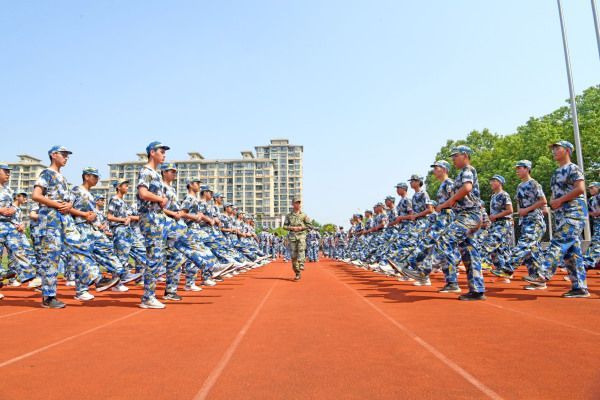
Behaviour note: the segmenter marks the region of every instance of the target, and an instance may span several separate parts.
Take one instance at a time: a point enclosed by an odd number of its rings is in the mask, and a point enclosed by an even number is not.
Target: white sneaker
[[[570,281],[570,277],[568,275],[564,275],[566,276],[563,276],[563,279],[566,281]]]
[[[65,286],[70,287],[75,287],[76,285],[75,281],[67,281],[65,284]]]
[[[15,287],[19,287],[21,286],[21,282],[15,279],[16,280],[11,281],[8,286]]]
[[[541,283],[543,284],[530,284],[524,287],[525,290],[545,290],[547,287],[546,283]]]
[[[195,291],[193,292],[201,291],[202,289],[202,288],[198,286],[194,283],[195,284],[189,285],[184,286],[184,290],[187,291]]]
[[[231,278],[235,276],[231,273],[228,273],[222,276],[224,278]]]
[[[111,288],[111,291],[116,292],[125,292],[129,291],[129,289],[128,287],[121,283],[119,283],[119,284]]]
[[[156,297],[153,297],[146,301],[142,301],[139,306],[140,308],[147,309],[164,309],[166,306],[155,298]]]
[[[422,280],[418,280],[413,283],[414,286],[431,286],[431,282],[428,276],[427,278],[426,278]]]
[[[238,274],[239,276],[239,271],[235,270],[237,271],[233,271],[232,274],[237,276]]]
[[[94,295],[90,294],[89,292],[85,291],[78,295],[74,296],[74,299],[82,301],[89,301],[95,298]]]
[[[166,278],[163,276],[161,276],[157,278],[157,282],[166,282]]]
[[[210,279],[207,279],[203,281],[203,285],[206,286],[207,286],[211,287],[216,285],[217,284],[214,280]]]
[[[403,282],[414,281],[414,279],[407,277],[402,275],[402,276],[399,277],[398,280],[399,281]]]
[[[31,288],[36,288],[41,286],[42,285],[42,281],[41,278],[37,277],[36,277],[28,283],[28,287]]]
[[[1,292],[0,295],[0,300],[4,298],[4,296]]]

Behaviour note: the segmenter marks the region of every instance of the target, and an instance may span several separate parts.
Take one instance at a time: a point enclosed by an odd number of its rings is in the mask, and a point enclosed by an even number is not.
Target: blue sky
[[[52,144],[65,144],[75,152],[64,174],[76,182],[82,166],[93,165],[108,173],[107,163],[133,159],[151,140],[159,139],[173,146],[168,158],[183,159],[188,151],[199,151],[208,158],[230,158],[274,138],[285,137],[305,148],[304,189],[305,211],[321,222],[344,223],[353,212],[365,209],[394,191],[393,185],[414,173],[425,174],[436,152],[447,139],[463,138],[470,130],[486,128],[505,135],[532,116],[539,116],[563,105],[568,93],[556,4],[553,0],[458,1],[231,1],[28,1],[4,3],[0,19],[0,129],[3,139],[0,160],[14,160],[21,152],[43,157]],[[599,82],[600,67],[589,0],[564,1],[577,92]]]

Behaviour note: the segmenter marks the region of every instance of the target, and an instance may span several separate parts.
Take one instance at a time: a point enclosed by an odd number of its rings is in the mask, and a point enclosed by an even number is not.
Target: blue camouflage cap
[[[406,183],[402,182],[395,185],[397,186],[394,187],[399,188],[408,189],[408,185]]]
[[[107,198],[103,195],[96,195],[94,198],[94,199],[96,202],[100,200],[104,200]]]
[[[418,181],[423,182],[423,178],[416,174],[412,174],[408,180],[409,182],[412,181]]]
[[[587,186],[589,187],[593,187],[600,188],[600,182],[592,182]]]
[[[94,175],[98,177],[100,177],[100,175],[98,169],[93,167],[85,167],[82,171],[82,175]]]
[[[465,145],[459,145],[461,146],[457,146],[451,149],[451,153],[450,156],[453,156],[459,154],[466,154],[470,155],[473,154],[473,150],[469,147]]]
[[[503,185],[504,185],[506,181],[504,177],[500,175],[495,175],[490,178],[490,182],[491,180],[495,180],[499,182]]]
[[[72,151],[69,150],[65,147],[61,145],[54,145],[49,149],[48,154],[49,156],[54,153],[59,152],[65,152],[69,154],[72,154]]]
[[[432,199],[426,201],[427,206],[428,205],[431,205],[435,207],[438,205],[438,202],[434,200],[430,200]]]
[[[210,188],[210,187],[206,185],[202,185],[201,187],[200,185],[200,190],[201,194],[203,192],[213,192]]]
[[[395,202],[395,197],[393,196],[388,196],[384,199],[387,201],[390,201]]]
[[[574,148],[573,144],[565,140],[562,140],[558,141],[549,145],[549,148],[554,148],[552,147],[559,146],[565,148],[570,152],[572,153],[574,149]]]
[[[161,171],[165,171],[172,170],[177,171],[177,167],[175,163],[169,162],[165,162],[167,163],[162,163],[160,167]]]
[[[152,150],[156,150],[160,148],[162,148],[169,151],[170,147],[166,145],[159,141],[152,141],[146,148],[146,154],[150,154],[151,149]]]
[[[186,180],[186,184],[189,185],[192,183],[201,183],[201,179],[198,177],[192,177]]]
[[[220,192],[216,192],[215,194],[214,192],[213,198],[222,198],[223,196]]]
[[[379,202],[375,204],[374,207],[375,208],[380,207],[384,207],[384,204],[381,202]]]
[[[3,170],[7,170],[9,171],[13,169],[13,168],[8,165],[9,164],[4,163],[0,163],[0,169]]]
[[[447,161],[443,160],[439,160],[435,162],[429,167],[433,168],[436,167],[440,167],[446,169],[446,171],[450,171],[450,165]]]
[[[370,213],[368,214],[373,214],[373,211],[371,210],[365,210],[364,214]]]
[[[112,183],[113,187],[116,188],[126,183],[130,183],[131,182],[127,179],[122,178],[115,181]]]
[[[229,207],[233,207],[234,205],[233,203],[229,202],[225,203],[224,206],[225,208]]]
[[[529,160],[519,160],[515,165],[515,167],[524,167],[529,169],[530,171],[532,168],[532,162]]]

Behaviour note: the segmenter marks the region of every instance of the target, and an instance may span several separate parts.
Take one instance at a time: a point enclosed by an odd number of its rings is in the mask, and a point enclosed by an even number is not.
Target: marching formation
[[[166,306],[156,298],[156,281],[165,281],[164,301],[182,301],[178,291],[181,273],[184,277],[184,291],[200,291],[203,287],[196,285],[199,279],[204,286],[213,286],[227,278],[267,264],[280,250],[267,252],[260,248],[252,217],[230,203],[225,203],[222,195],[201,184],[200,179],[192,178],[187,181],[187,197],[180,203],[172,184],[177,175],[177,165],[165,162],[168,146],[159,142],[151,142],[146,149],[149,162],[140,169],[136,183],[121,179],[114,183],[115,194],[109,199],[106,215],[103,210],[107,199],[93,196],[90,191],[98,182],[100,175],[97,168],[83,168],[81,185],[70,188],[61,171],[73,153],[63,146],[54,146],[48,152],[51,165],[41,172],[33,188],[30,230],[31,242],[26,234],[20,207],[27,199],[25,192],[14,195],[8,185],[11,167],[0,163],[0,243],[7,251],[9,263],[7,270],[0,270],[0,288],[4,279],[11,279],[10,284],[16,286],[26,283],[42,293],[42,308],[62,308],[66,305],[57,298],[57,279],[62,272],[67,285],[75,288],[75,299],[85,302],[95,298],[89,290],[124,292],[129,290],[126,284],[136,282],[144,287],[140,308],[161,309]],[[136,204],[133,208],[124,199],[132,183],[136,194]]]
[[[441,183],[434,201],[423,189],[423,178],[413,174],[408,181],[415,194],[408,199],[408,183],[396,184],[397,202],[395,196],[389,196],[369,210],[352,216],[350,231],[346,234],[342,230],[322,241],[325,254],[351,264],[408,281],[414,281],[415,286],[431,286],[430,276],[433,272],[442,271],[446,285],[438,291],[445,293],[461,293],[457,278],[461,261],[467,275],[468,292],[459,296],[460,300],[485,300],[483,272],[487,270],[509,283],[516,269],[523,265],[527,268],[525,290],[543,290],[559,267],[567,270],[572,289],[562,295],[568,298],[589,297],[586,281],[586,270],[596,268],[600,260],[600,182],[593,182],[587,186],[591,194],[587,205],[584,200],[585,186],[583,171],[570,160],[574,145],[566,141],[559,141],[549,147],[558,166],[551,179],[551,194],[549,204],[541,185],[531,176],[532,164],[528,159],[515,162],[515,173],[521,181],[514,196],[515,207],[511,197],[503,188],[506,179],[499,175],[492,176],[489,183],[493,193],[489,202],[489,213],[481,199],[477,171],[470,163],[472,151],[467,145],[453,148],[450,156],[458,174],[453,180],[448,175],[452,167],[446,160],[440,160],[431,165],[435,178]],[[582,251],[581,237],[588,216],[588,209],[593,221],[593,240],[584,255]],[[547,230],[545,216],[548,212],[547,205],[551,208],[554,223],[549,247],[542,249],[542,239]],[[515,241],[513,215],[515,209],[518,213],[519,236]]]

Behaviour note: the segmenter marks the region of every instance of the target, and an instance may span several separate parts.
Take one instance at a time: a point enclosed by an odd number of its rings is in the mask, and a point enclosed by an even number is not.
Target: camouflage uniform
[[[130,256],[136,263],[138,271],[140,266],[144,267],[147,263],[146,254],[146,248],[143,242],[137,236],[132,223],[126,225],[122,222],[110,221],[109,225],[113,235],[113,244],[116,255],[127,272],[129,269],[129,262]],[[111,198],[108,205],[108,212],[113,216],[117,218],[127,218],[133,215],[133,209],[126,203],[124,199],[114,194]]]
[[[513,235],[513,223],[512,216],[509,215],[492,222],[481,248],[482,257],[488,264],[492,264],[498,269],[502,269],[509,263],[511,251],[511,239]],[[507,206],[512,205],[512,201],[509,194],[503,190],[493,194],[490,200],[490,215],[493,216],[505,211]]]
[[[141,199],[138,192],[136,196],[140,218],[140,228],[145,240],[146,254],[146,267],[144,270],[144,293],[142,297],[142,302],[146,302],[155,297],[156,281],[158,277],[162,266],[165,264],[166,256],[165,252],[167,235],[166,224],[166,217],[159,204]],[[155,170],[147,166],[143,166],[138,175],[136,188],[144,187],[154,195],[159,196],[163,195],[163,184],[160,174]]]
[[[307,215],[302,212],[297,213],[291,212],[285,217],[284,228],[297,227],[303,228],[304,230],[297,232],[289,231],[288,237],[293,269],[297,274],[304,270],[304,266],[306,247],[306,238],[307,230],[312,226],[311,221]]]
[[[587,207],[582,195],[571,201],[563,203],[560,208],[554,210],[555,223],[553,237],[544,255],[544,260],[540,269],[539,275],[549,280],[554,274],[558,266],[562,265],[564,259],[573,289],[583,289],[587,290],[586,271],[584,266],[581,245],[581,237],[587,216]],[[551,179],[552,198],[560,198],[573,190],[577,181],[584,180],[584,176],[580,168],[575,163],[569,163],[556,169]]]
[[[76,290],[78,295],[88,290],[89,283],[99,278],[99,269],[90,252],[84,239],[77,229],[72,216],[62,214],[56,209],[40,204],[39,219],[40,235],[41,239],[40,246],[42,278],[42,293],[44,297],[56,297],[58,267],[63,249],[68,254],[69,262],[73,264],[76,282]],[[41,172],[34,186],[40,187],[44,196],[58,202],[72,202],[72,197],[67,182],[63,175],[58,172],[48,168]]]
[[[514,270],[524,263],[527,267],[529,275],[536,278],[543,258],[543,251],[541,246],[541,242],[546,229],[546,225],[541,208],[539,208],[530,212],[525,216],[519,218],[520,234],[517,244],[513,247],[509,263],[504,270],[511,275]],[[542,187],[536,180],[532,179],[520,183],[517,188],[516,199],[519,209],[523,209],[531,206],[545,197]]]
[[[592,240],[589,247],[586,252],[584,259],[585,267],[588,269],[595,268],[595,266],[600,260],[600,217],[592,217],[593,227],[593,233]],[[599,193],[589,199],[589,212],[596,212],[600,211],[600,193]],[[597,187],[600,187],[600,184],[596,183]]]

